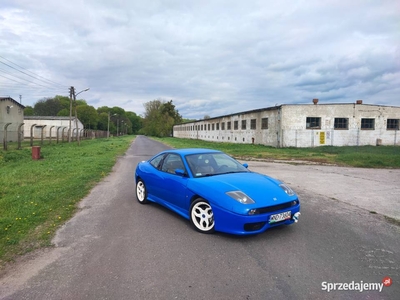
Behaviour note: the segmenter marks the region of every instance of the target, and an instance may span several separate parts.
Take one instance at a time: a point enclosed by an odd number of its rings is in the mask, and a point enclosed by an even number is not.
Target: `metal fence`
[[[109,132],[105,131],[88,129],[82,129],[78,130],[74,129],[71,131],[69,128],[60,126],[56,128],[55,132],[52,136],[52,129],[46,134],[43,127],[38,127],[36,131],[34,125],[29,129],[29,133],[27,136],[23,129],[23,123],[20,123],[15,126],[11,123],[6,123],[0,130],[0,138],[3,143],[3,150],[8,150],[8,143],[17,142],[17,149],[21,149],[23,141],[29,141],[30,146],[37,144],[43,145],[45,143],[53,143],[78,142],[83,139],[105,138],[109,137]]]

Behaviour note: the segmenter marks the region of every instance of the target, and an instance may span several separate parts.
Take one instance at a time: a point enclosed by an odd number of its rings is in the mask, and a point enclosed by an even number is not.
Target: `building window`
[[[256,128],[256,119],[251,119],[251,124],[250,125],[252,126],[249,128],[255,130]]]
[[[213,132],[215,127],[213,122],[212,127]]]
[[[321,118],[319,117],[307,117],[306,120],[306,129],[321,129]]]
[[[387,130],[399,130],[399,119],[387,119]]]
[[[210,124],[208,124],[208,131],[210,131]]]
[[[335,118],[334,121],[334,129],[348,129],[348,118]]]
[[[268,118],[262,118],[261,130],[262,129],[268,129]]]
[[[247,124],[246,120],[242,120],[241,124],[241,128],[245,130],[246,128],[246,122]]]
[[[227,130],[231,130],[231,122],[229,122],[231,121],[227,122]]]
[[[374,124],[375,119],[369,118],[364,118],[362,119],[361,120],[361,129],[364,130],[372,130],[376,129],[374,127],[375,124]]]
[[[222,122],[221,125],[221,130],[225,130],[225,122]]]
[[[234,130],[238,130],[238,121],[234,121]]]
[[[216,123],[216,130],[219,130],[219,123]]]

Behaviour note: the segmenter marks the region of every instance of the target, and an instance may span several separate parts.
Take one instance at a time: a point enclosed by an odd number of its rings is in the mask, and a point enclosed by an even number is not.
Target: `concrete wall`
[[[69,117],[26,117],[24,121],[24,137],[29,138],[31,133],[31,129],[32,125],[36,124],[33,130],[33,138],[41,138],[41,131],[43,127],[43,138],[49,138],[51,132],[51,137],[53,138],[57,137],[57,130],[59,130],[59,135],[61,136],[64,127],[64,136],[68,137],[69,121]],[[74,130],[76,127],[75,118],[72,119],[71,128]],[[79,130],[83,129],[83,125],[78,119],[78,126]],[[75,137],[77,132],[73,131]]]
[[[387,119],[400,120],[400,107],[356,104],[302,104],[300,105],[284,105],[213,118],[174,126],[173,135],[178,138],[200,139],[210,141],[255,144],[261,144],[276,147],[312,147],[324,145],[341,146],[368,145],[400,145],[400,138],[397,124],[397,130],[387,128]],[[307,128],[307,117],[316,118],[320,121],[318,128]],[[363,129],[361,125],[362,119],[368,119],[373,120],[373,129]],[[335,117],[346,121],[346,128],[335,128]],[[268,119],[268,128],[262,130],[261,126],[263,117]],[[253,119],[255,123],[255,129],[250,128]],[[246,129],[242,128],[242,121],[246,121]],[[238,129],[234,128],[234,123],[238,121]],[[226,126],[231,121],[231,130]]]
[[[400,119],[400,107],[396,107],[356,104],[321,104],[314,105],[286,105],[282,106],[282,147],[311,147],[324,145],[341,146],[368,145],[376,145],[378,143],[382,145],[400,145],[400,141],[399,130],[387,129],[387,119]],[[306,129],[306,121],[307,117],[315,117],[320,118],[320,129]],[[340,129],[334,128],[335,118],[341,118],[349,120],[347,129]],[[363,119],[368,119],[373,120],[374,125],[372,129],[363,129],[361,125]]]

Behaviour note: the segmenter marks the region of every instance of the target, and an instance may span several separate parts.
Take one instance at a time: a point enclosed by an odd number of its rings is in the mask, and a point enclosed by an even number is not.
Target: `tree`
[[[125,110],[122,108],[118,107],[114,107],[112,108],[111,109],[111,114],[114,115],[112,114],[117,114],[119,116],[125,116]]]
[[[83,124],[85,128],[96,129],[107,131],[109,125],[110,132],[117,133],[117,124],[120,132],[131,134],[132,133],[138,133],[142,126],[144,120],[133,112],[127,112],[122,108],[117,106],[113,107],[103,106],[96,109],[92,106],[88,105],[86,101],[82,99],[78,99],[74,104],[72,115],[75,116],[75,106],[76,104],[78,118]],[[70,116],[70,98],[65,96],[56,95],[54,98],[45,98],[40,100],[35,103],[34,107],[26,106],[24,111],[24,115],[29,116],[37,115],[38,116]],[[170,110],[170,107],[166,107],[165,110]]]
[[[103,106],[98,108],[97,109],[98,114],[105,113],[109,114],[107,113],[111,112],[111,108],[110,108],[107,106]]]
[[[98,119],[99,121],[99,116],[96,110],[93,106],[85,105],[78,105],[77,108],[77,112],[78,118],[83,124],[85,128],[93,129],[97,129]]]
[[[34,115],[34,111],[33,107],[29,106],[26,106],[24,110],[24,116],[32,116]]]
[[[197,120],[195,119],[189,119],[183,118],[182,120],[182,124],[183,123],[195,122]]]
[[[134,133],[134,134],[138,133],[141,128],[142,128],[142,124],[143,120],[140,116],[136,115],[136,113],[132,112],[127,112],[126,115],[127,117],[130,121],[132,125],[131,127],[131,131],[128,133]]]
[[[57,113],[57,116],[69,116],[70,112],[70,111],[69,109],[65,109],[65,108],[61,110]]]
[[[104,112],[98,114],[98,118],[97,129],[100,130],[107,131],[108,123],[108,113]]]
[[[37,116],[56,116],[58,113],[62,108],[61,104],[59,100],[55,98],[46,98],[39,100],[34,106],[34,114]]]
[[[65,110],[64,109],[68,110],[69,113],[70,103],[70,98],[66,96],[57,95],[53,98],[59,101],[61,108],[61,110]]]
[[[159,100],[155,100],[145,103],[144,102],[145,111],[143,123],[142,132],[147,135],[154,136],[160,136],[160,113],[162,102]]]
[[[108,112],[102,112],[97,116],[99,116],[97,129],[100,130],[107,131],[109,126],[110,133],[111,132],[116,132],[116,126],[111,120],[109,123],[109,116]]]
[[[178,110],[176,110],[174,105],[173,104],[171,99],[170,101],[163,103],[161,108],[161,112],[162,114],[166,114],[172,118],[173,118],[174,122],[174,124],[177,124],[182,122],[182,117],[179,113]]]
[[[171,100],[167,102],[159,100],[154,100],[144,104],[145,110],[145,116],[143,122],[143,126],[141,132],[147,135],[160,137],[169,136],[172,134],[172,129],[173,125],[181,122],[182,118],[179,114]]]

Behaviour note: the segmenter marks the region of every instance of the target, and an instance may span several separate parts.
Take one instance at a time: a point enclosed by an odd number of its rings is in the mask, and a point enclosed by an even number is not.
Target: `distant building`
[[[399,127],[400,113],[400,107],[364,104],[358,99],[356,103],[338,104],[318,104],[318,99],[314,99],[312,104],[288,104],[242,112],[177,125],[173,126],[173,136],[179,138],[201,139],[206,141],[259,144],[275,147],[313,147],[326,145],[337,146],[376,145],[400,145]]]
[[[32,130],[33,138],[41,138],[42,131],[43,129],[43,138],[57,137],[57,130],[60,137],[64,132],[64,136],[68,137],[68,132],[70,124],[70,118],[63,116],[25,116],[24,120],[25,124],[24,137],[28,139],[31,135],[31,128]],[[73,117],[71,124],[72,132],[73,136],[76,136],[76,132],[75,130],[76,126],[75,117]],[[84,127],[81,121],[80,122],[78,118],[78,127],[80,136],[82,136],[82,131]]]
[[[15,100],[9,97],[0,97],[0,141],[3,142],[5,134],[5,130],[7,130],[7,142],[14,142],[18,141],[18,130],[22,131],[24,127],[22,127],[24,120],[24,109],[25,107]]]

